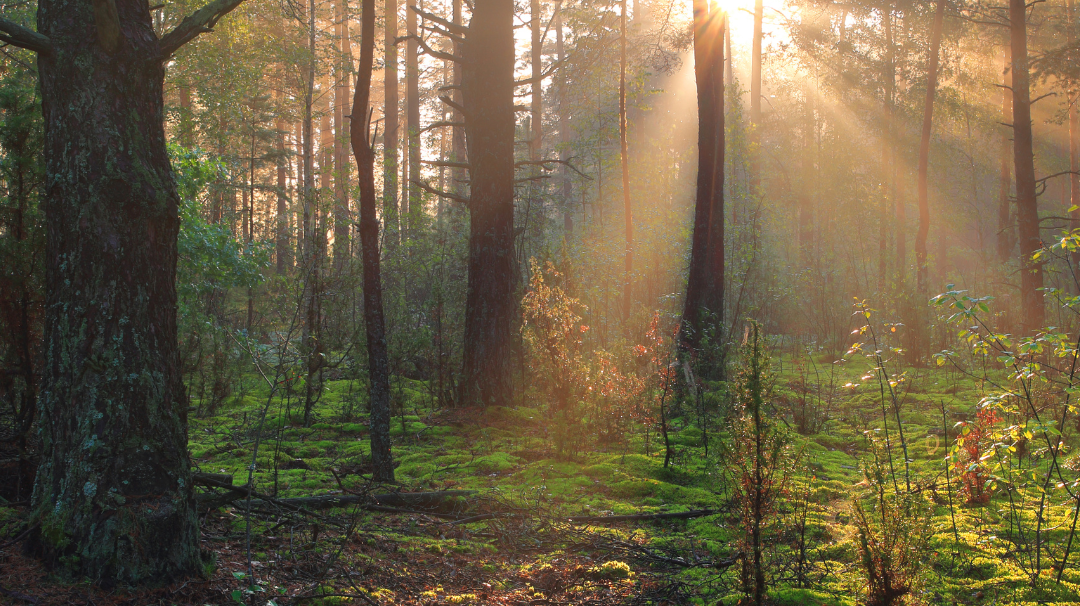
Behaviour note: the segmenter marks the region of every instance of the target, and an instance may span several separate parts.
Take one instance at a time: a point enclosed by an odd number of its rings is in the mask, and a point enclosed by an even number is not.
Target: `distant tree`
[[[917,293],[921,296],[927,295],[928,268],[927,263],[927,239],[930,223],[928,174],[929,166],[930,144],[933,126],[933,114],[938,75],[939,55],[945,8],[945,0],[937,0],[937,4],[932,27],[931,42],[927,66],[927,81],[922,128],[919,151],[918,170],[919,223],[915,243]]]
[[[175,284],[179,200],[166,149],[163,109],[164,62],[177,50],[238,5],[241,0],[217,0],[197,11],[161,39],[153,31],[149,4],[138,0],[40,0],[37,32],[0,18],[0,41],[37,51],[44,121],[45,211],[47,220],[45,366],[42,373],[41,424],[42,452],[32,502],[30,550],[71,576],[85,576],[104,586],[161,581],[193,571],[199,564],[198,528],[187,447],[187,400],[182,382],[176,330],[177,293]]]

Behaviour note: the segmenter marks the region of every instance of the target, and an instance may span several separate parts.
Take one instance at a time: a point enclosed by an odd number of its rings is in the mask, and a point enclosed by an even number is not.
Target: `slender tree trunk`
[[[283,117],[279,114],[275,121],[277,153],[276,164],[276,233],[275,248],[276,270],[279,275],[284,274],[292,264],[292,256],[289,249],[289,230],[288,209],[286,139],[289,129]],[[274,94],[279,108],[283,103],[282,77],[280,71],[277,76],[277,86]]]
[[[191,105],[191,88],[185,83],[180,83],[179,88],[180,112],[180,137],[181,145],[189,149],[194,147],[194,128]]]
[[[625,230],[625,251],[622,316],[624,322],[628,320],[631,310],[633,282],[632,278],[633,266],[633,222],[629,178],[626,111],[627,16],[626,12],[627,0],[621,0],[620,31],[619,126],[621,175],[622,181],[622,190]]]
[[[321,386],[319,381],[322,358],[321,346],[320,295],[320,273],[322,242],[318,193],[315,188],[314,147],[314,99],[316,68],[316,37],[315,0],[309,0],[306,17],[307,22],[309,62],[307,66],[303,132],[304,189],[303,200],[304,210],[305,256],[304,260],[305,320],[302,333],[302,339],[307,366],[306,373],[304,407],[304,426],[310,426],[314,406],[321,392]]]
[[[1043,246],[1040,237],[1033,150],[1032,124],[1030,109],[1029,73],[1027,50],[1026,19],[1026,0],[1010,0],[1010,24],[1013,85],[1012,89],[1013,111],[1013,145],[1017,200],[1018,240],[1021,258],[1021,300],[1024,313],[1024,331],[1031,333],[1043,327],[1045,315],[1042,287],[1043,281],[1041,263],[1032,259],[1032,255]]]
[[[392,250],[399,241],[399,227],[398,181],[399,160],[398,151],[399,139],[398,118],[399,106],[398,57],[396,41],[398,30],[398,0],[385,0],[384,42],[385,46],[384,83],[384,136],[383,213],[386,244]]]
[[[927,239],[929,231],[930,221],[928,182],[928,170],[931,138],[933,125],[933,113],[938,74],[939,52],[942,34],[945,5],[945,0],[938,0],[933,23],[927,71],[927,87],[925,99],[918,165],[919,225],[915,243],[917,293],[924,299],[928,293]]]
[[[512,0],[475,0],[473,14],[462,49],[462,98],[467,112],[466,121],[467,142],[471,171],[471,183],[469,200],[470,230],[463,361],[462,402],[468,405],[490,406],[508,403],[511,399],[511,326],[516,307],[512,293],[514,269],[514,67],[515,61],[513,23],[514,5]]]
[[[559,149],[559,159],[565,163],[568,159],[569,134],[568,102],[567,98],[568,94],[567,78],[563,69],[557,71]],[[573,232],[573,208],[571,182],[568,167],[564,164],[559,165],[559,175],[561,190],[561,205],[563,212],[564,236],[568,244],[571,240]],[[556,0],[554,20],[556,37],[556,51],[559,64],[562,65],[565,58],[563,26],[562,17],[562,0]]]
[[[379,236],[379,223],[376,217],[377,199],[374,176],[374,151],[369,143],[370,129],[370,89],[374,51],[375,13],[375,0],[362,0],[361,33],[361,56],[352,106],[356,123],[351,130],[351,146],[357,163],[360,193],[359,227],[363,273],[364,315],[367,340],[369,373],[369,391],[371,414],[371,445],[373,465],[373,476],[376,481],[392,482],[394,478],[390,436],[390,391],[388,353],[383,312]]]
[[[723,24],[719,11],[709,12],[708,0],[694,0],[694,49],[698,112],[698,165],[691,253],[682,323],[680,330],[680,348],[696,354],[709,323],[722,321],[722,306],[713,310],[716,299],[722,300],[723,276],[712,274],[713,245],[723,246],[723,242],[712,242],[712,214],[717,207],[722,208],[724,159],[723,82],[722,62]],[[713,294],[718,286],[721,292],[719,298]]]
[[[350,75],[352,71],[351,44],[349,32],[348,0],[336,0],[336,25],[338,44],[338,57],[335,63],[334,130],[334,233],[335,239],[333,255],[335,266],[340,272],[350,255],[350,234],[352,221],[349,196],[350,166],[346,147],[349,141],[349,123],[346,117],[350,115]]]
[[[1012,253],[1015,243],[1014,233],[1015,223],[1010,199],[1011,185],[1011,164],[1010,160],[1011,142],[1011,131],[1003,125],[1001,132],[1000,144],[998,226],[997,239],[997,252],[1001,263],[1007,263],[1012,257]],[[1003,52],[1003,81],[1001,115],[1003,124],[1009,124],[1012,120],[1011,96],[1013,76],[1008,50]]]
[[[759,154],[762,120],[761,100],[762,96],[762,74],[763,0],[755,0],[751,66],[750,99],[751,110],[750,114],[751,124],[750,181],[750,195],[755,201],[760,194],[760,169]]]
[[[889,216],[888,207],[893,194],[893,156],[892,152],[893,140],[893,111],[895,84],[894,44],[893,31],[893,8],[890,2],[883,10],[882,19],[885,37],[885,60],[883,65],[884,101],[882,131],[882,169],[879,235],[879,256],[878,273],[879,286],[883,291],[888,281]]]
[[[453,161],[457,163],[468,163],[465,138],[465,130],[460,124],[464,122],[464,117],[458,109],[454,108],[452,112],[453,120],[455,124],[452,128],[453,139],[452,144]],[[452,92],[451,97],[457,106],[461,106],[462,101],[461,90],[461,64],[456,60],[453,64],[453,83],[455,87]],[[452,191],[459,195],[465,195],[465,182],[467,178],[466,170],[456,166],[451,173],[453,182]],[[452,0],[452,18],[455,25],[462,26],[462,0]],[[455,56],[461,57],[461,43],[454,40],[454,52]]]
[[[533,81],[531,88],[529,157],[531,162],[539,162],[542,156],[543,134],[543,105],[542,101],[543,83],[541,78],[543,71],[543,53],[541,31],[542,17],[540,0],[530,0],[531,66],[531,74]],[[540,182],[536,179],[528,184],[532,200],[531,206],[536,206],[538,241],[543,243],[546,219]],[[539,177],[542,168],[535,163],[530,170],[531,177]]]
[[[816,118],[814,106],[814,91],[808,86],[805,91],[805,108],[806,114],[803,129],[803,146],[801,164],[802,174],[801,179],[802,183],[798,198],[798,207],[797,211],[798,231],[799,259],[803,267],[810,267],[813,261],[813,221],[812,202],[815,176],[813,158],[816,130]]]
[[[73,0],[42,0],[38,6],[38,27],[51,41],[52,51],[38,56],[43,118],[46,182],[43,187],[47,235],[45,259],[45,350],[40,407],[41,456],[32,501],[28,549],[60,568],[68,578],[86,578],[105,586],[169,581],[196,570],[200,562],[197,519],[189,466],[186,420],[187,404],[177,343],[175,271],[177,259],[178,197],[167,151],[163,122],[163,62],[146,1],[116,0],[113,11],[96,11],[93,3]]]
[[[1070,163],[1070,172],[1069,179],[1070,189],[1069,206],[1070,226],[1072,230],[1080,229],[1080,121],[1076,107],[1076,103],[1080,102],[1080,97],[1074,89],[1071,93],[1068,114]],[[1076,15],[1074,1],[1068,0],[1067,8],[1068,12],[1068,41],[1070,45],[1075,42],[1074,29],[1076,25]],[[1073,273],[1080,269],[1080,249],[1069,254]]]
[[[406,232],[417,236],[423,219],[423,210],[420,189],[417,184],[421,178],[420,104],[419,91],[419,46],[417,41],[418,27],[416,11],[406,6],[406,21],[408,41],[406,47],[406,85],[408,149],[407,192],[408,191]]]

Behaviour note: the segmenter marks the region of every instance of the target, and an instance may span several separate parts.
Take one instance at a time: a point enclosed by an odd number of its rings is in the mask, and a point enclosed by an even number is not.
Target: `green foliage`
[[[216,289],[225,290],[236,287],[253,287],[264,281],[263,273],[270,263],[271,245],[267,242],[256,242],[246,245],[238,241],[225,223],[212,223],[204,219],[201,210],[200,198],[206,193],[208,185],[223,174],[224,168],[220,161],[212,159],[202,152],[171,145],[170,151],[181,201],[180,211],[181,225],[178,237],[177,283],[183,312],[184,304],[193,305],[197,297]]]

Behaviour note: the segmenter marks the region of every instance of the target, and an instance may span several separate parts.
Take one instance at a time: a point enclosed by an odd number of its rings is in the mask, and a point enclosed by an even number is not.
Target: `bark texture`
[[[363,274],[364,317],[367,341],[370,385],[369,390],[371,414],[371,442],[374,480],[393,482],[394,474],[389,433],[390,425],[390,395],[388,349],[385,332],[382,295],[379,237],[379,223],[376,217],[377,199],[374,176],[374,152],[369,142],[370,120],[370,88],[374,50],[375,0],[362,0],[361,31],[361,58],[353,100],[354,118],[358,121],[351,129],[351,146],[357,163],[360,194],[359,225]]]
[[[1021,299],[1025,332],[1033,332],[1043,327],[1045,317],[1042,268],[1041,263],[1033,260],[1032,255],[1043,246],[1040,237],[1034,164],[1026,25],[1026,0],[1010,0],[1010,24],[1013,82],[1012,90],[1013,112],[1013,150],[1016,187],[1018,240],[1020,253],[1021,281]]]
[[[45,346],[47,359],[40,402],[42,453],[33,499],[33,519],[37,525],[27,548],[72,576],[85,576],[102,585],[162,581],[191,572],[199,564],[198,533],[187,450],[186,408],[177,344],[175,277],[179,202],[167,154],[163,126],[163,64],[146,1],[117,0],[115,31],[111,53],[96,37],[94,4],[75,0],[41,0],[37,27],[51,40],[53,51],[39,56],[45,132],[47,245]]]
[[[465,405],[505,405],[511,399],[511,326],[516,307],[512,294],[514,266],[514,65],[515,61],[513,23],[514,5],[512,0],[476,0],[462,50],[462,96],[465,112],[466,143],[471,177],[469,201],[470,229],[463,360],[462,401]]]
[[[718,10],[710,14],[706,0],[694,0],[694,49],[698,107],[698,165],[694,219],[687,289],[680,335],[680,347],[693,353],[701,346],[701,338],[711,325],[719,326],[723,315],[723,214],[724,150],[723,21]]]

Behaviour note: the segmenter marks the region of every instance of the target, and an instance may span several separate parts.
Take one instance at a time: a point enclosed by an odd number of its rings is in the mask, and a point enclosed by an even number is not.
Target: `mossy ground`
[[[566,444],[560,453],[542,395],[527,391],[520,401],[482,411],[469,409],[434,410],[425,383],[395,377],[392,431],[397,480],[404,491],[466,489],[478,491],[468,504],[476,511],[512,511],[522,515],[457,525],[430,515],[341,510],[323,513],[338,524],[271,514],[252,517],[252,552],[256,589],[247,575],[244,510],[227,508],[207,515],[203,524],[204,549],[216,554],[205,581],[193,581],[170,595],[139,603],[234,603],[275,603],[496,604],[737,603],[739,564],[721,569],[692,564],[726,561],[736,554],[739,520],[726,489],[717,446],[727,436],[710,427],[708,457],[696,414],[686,408],[672,423],[674,464],[665,468],[662,438],[639,427],[604,442],[587,426],[559,434]],[[857,604],[864,594],[850,504],[852,496],[867,492],[864,467],[870,455],[865,431],[883,433],[878,386],[840,387],[858,379],[859,370],[847,367],[808,377],[806,361],[776,358],[775,418],[793,424],[793,410],[806,399],[821,418],[812,435],[792,433],[791,453],[798,461],[786,475],[785,492],[766,553],[772,565],[770,600],[776,604]],[[978,382],[938,370],[915,370],[901,387],[902,417],[912,477],[939,487],[922,495],[935,506],[931,537],[920,579],[908,602],[931,604],[1067,603],[1080,600],[1080,556],[1073,556],[1058,582],[1051,562],[1034,585],[1001,532],[1002,502],[970,507],[944,489],[945,455],[955,420],[972,416],[983,389]],[[302,427],[302,388],[271,399],[255,377],[246,377],[223,406],[190,419],[191,461],[203,471],[232,474],[237,484],[245,484],[253,460],[255,489],[286,498],[367,489],[368,441],[362,381],[327,380],[310,427]],[[712,508],[721,513],[697,519],[587,526],[560,523],[566,516],[673,512]],[[1047,521],[1053,553],[1060,557],[1072,510],[1055,501]],[[805,514],[805,562],[800,579],[794,568],[799,522]],[[0,530],[10,533],[20,525],[16,510],[0,508]],[[30,570],[9,547],[3,555],[5,570]],[[83,588],[99,603],[136,599]],[[13,587],[11,571],[0,576],[3,587]],[[893,447],[898,448],[898,434],[890,416]],[[261,426],[262,436],[257,456],[253,448]]]

